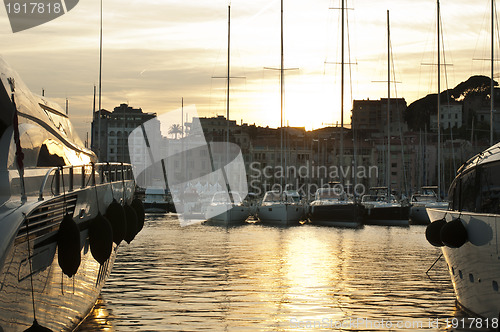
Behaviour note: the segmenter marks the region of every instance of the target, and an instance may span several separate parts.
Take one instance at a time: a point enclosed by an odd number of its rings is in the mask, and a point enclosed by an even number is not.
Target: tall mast
[[[98,142],[97,149],[97,154],[100,159],[102,157],[101,152],[101,93],[102,71],[102,18],[102,0],[100,2],[100,46],[99,51],[100,49],[99,64],[99,79],[98,86],[99,84],[98,93],[98,133],[97,138]]]
[[[345,65],[344,50],[345,46],[344,41],[345,30],[344,32],[345,11],[344,0],[342,0],[341,11],[341,20],[342,24],[341,29],[341,83],[341,117],[340,140],[340,167],[342,170],[343,164],[344,154],[343,133],[344,122],[343,124],[344,117],[344,63]],[[342,173],[341,171],[341,182],[343,182]]]
[[[230,99],[229,101],[230,93],[230,3],[228,6],[228,38],[227,59],[227,91],[226,112],[227,131],[226,135],[226,142],[229,142],[229,107]],[[228,154],[226,151],[226,159]],[[228,149],[228,145],[227,144],[226,149]]]
[[[387,80],[388,84],[387,113],[387,142],[388,140],[387,149],[387,164],[386,171],[388,199],[390,200],[391,190],[391,176],[390,172],[391,166],[391,160],[390,156],[391,144],[390,140],[391,136],[390,129],[390,64],[391,66],[390,57],[390,27],[389,14],[389,10],[387,10],[387,31],[388,35],[387,42],[387,58],[388,68],[387,72],[388,78]]]
[[[494,99],[494,78],[493,80],[494,72],[494,0],[491,0],[491,79],[490,86],[491,84],[490,99],[490,146],[493,145],[493,121]]]
[[[441,144],[440,121],[440,70],[441,66],[440,59],[440,4],[439,0],[437,0],[437,71],[438,75],[437,82],[437,129],[438,133],[437,152],[437,184],[438,198],[441,199],[441,168],[440,164],[441,160]]]
[[[284,49],[283,42],[283,0],[281,0],[281,48],[280,46],[281,51],[280,74],[280,91],[281,97],[280,101],[281,101],[280,107],[281,111],[280,130],[280,143],[281,149],[280,160],[282,172],[283,172],[283,155],[284,157],[283,148],[283,135],[284,137],[283,128],[283,116],[284,94],[284,52],[283,47]],[[283,175],[281,178],[281,190],[284,190],[283,183]]]

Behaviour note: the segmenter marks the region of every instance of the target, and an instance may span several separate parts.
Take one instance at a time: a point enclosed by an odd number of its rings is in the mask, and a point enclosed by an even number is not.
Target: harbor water
[[[457,314],[453,290],[444,259],[440,259],[430,271],[426,272],[440,254],[440,250],[429,245],[425,238],[425,226],[395,227],[364,226],[360,229],[343,229],[303,225],[286,229],[253,224],[230,228],[200,225],[181,228],[175,215],[147,216],[144,229],[130,245],[121,245],[114,269],[93,312],[80,327],[79,331],[298,331],[325,330],[450,330],[450,322]]]

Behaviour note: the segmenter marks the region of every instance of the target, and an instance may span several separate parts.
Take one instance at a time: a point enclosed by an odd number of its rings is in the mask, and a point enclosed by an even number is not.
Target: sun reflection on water
[[[174,217],[149,218],[144,229],[130,245],[121,247],[111,276],[102,293],[107,305],[102,311],[98,305],[89,320],[83,324],[81,331],[177,331],[181,330],[308,331],[312,329],[292,325],[297,321],[325,321],[331,323],[360,319],[401,319],[413,321],[455,316],[454,296],[445,263],[441,261],[435,266],[430,280],[424,273],[440,251],[427,244],[423,235],[424,228],[394,228],[370,226],[357,230],[316,227],[308,225],[289,228],[277,228],[253,225],[226,229],[199,225],[181,229]]]

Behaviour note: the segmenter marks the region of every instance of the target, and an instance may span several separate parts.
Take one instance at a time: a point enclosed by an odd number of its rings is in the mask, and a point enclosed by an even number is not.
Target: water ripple
[[[426,242],[423,227],[396,228],[369,226],[356,230],[316,227],[308,225],[290,228],[276,228],[253,225],[227,229],[200,225],[184,228],[180,227],[174,216],[148,218],[143,230],[130,245],[121,245],[113,271],[102,293],[102,298],[91,316],[82,325],[79,331],[220,331],[224,330],[269,331],[312,330],[303,326],[294,326],[295,322],[320,321],[338,322],[350,319],[422,321],[441,319],[440,329],[445,329],[444,318],[453,316],[456,311],[452,286],[444,260],[439,261],[430,273],[431,279],[424,273],[440,252]]]

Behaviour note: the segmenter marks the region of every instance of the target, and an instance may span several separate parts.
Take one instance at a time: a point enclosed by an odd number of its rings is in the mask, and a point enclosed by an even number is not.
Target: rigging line
[[[390,52],[392,69],[393,81],[395,82],[394,87],[396,107],[399,125],[399,130],[401,146],[401,150],[403,167],[403,172],[404,186],[407,197],[409,193],[408,188],[408,175],[405,158],[404,142],[403,131],[402,133],[401,122],[402,124],[401,114],[399,111],[399,103],[397,89],[396,71],[395,68],[394,54],[392,44],[392,40],[389,40]]]
[[[33,277],[32,264],[31,255],[30,240],[29,242],[30,237],[29,230],[29,220],[30,219],[25,219],[26,223],[27,242],[28,248],[28,257],[30,273],[30,280],[31,288],[32,302],[34,321],[35,322],[36,322],[36,318],[35,299]],[[26,216],[23,212],[23,214],[26,218]]]
[[[428,273],[435,265],[441,258],[444,255],[441,253],[431,266],[430,266],[426,272],[427,276],[428,274]]]
[[[448,114],[450,114],[450,96],[448,80],[447,66],[445,64],[444,68],[445,82],[446,90],[446,101],[448,108]],[[447,122],[450,130],[452,143],[451,142],[452,154],[453,168],[456,169],[455,153],[454,149],[453,138],[453,129],[451,125],[451,122]],[[447,63],[444,42],[444,31],[441,31],[442,35],[437,37],[441,37],[442,43],[443,62],[446,64]],[[444,168],[443,171],[444,173]]]
[[[500,31],[499,27],[497,11],[496,6],[496,2],[494,2],[494,6],[495,6],[494,10],[495,16],[495,20],[497,36],[496,41],[498,45],[497,45],[500,49]]]

